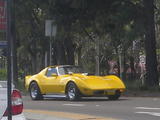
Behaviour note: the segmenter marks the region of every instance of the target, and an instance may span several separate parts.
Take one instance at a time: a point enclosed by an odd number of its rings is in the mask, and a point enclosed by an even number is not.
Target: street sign
[[[45,36],[51,37],[50,38],[50,51],[49,60],[50,58],[49,62],[50,60],[50,66],[52,62],[52,38],[53,40],[56,35],[56,32],[57,28],[54,20],[46,20],[45,25]],[[46,58],[47,58],[47,57],[46,56]],[[45,59],[45,61],[46,61],[46,60]],[[46,64],[47,64],[47,63],[46,62]]]
[[[56,28],[57,28],[54,22],[54,20],[46,20],[45,25],[45,36],[49,36],[49,37],[57,35],[56,34]]]
[[[7,41],[0,41],[0,48],[6,48],[7,46]]]
[[[0,29],[1,31],[5,31],[6,29],[6,25],[7,21],[6,16],[6,0],[0,0]]]

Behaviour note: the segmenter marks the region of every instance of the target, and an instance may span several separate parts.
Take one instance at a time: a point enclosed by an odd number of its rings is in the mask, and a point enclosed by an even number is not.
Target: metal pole
[[[53,26],[53,22],[51,22],[51,28],[50,41],[50,67],[52,64],[52,38]]]
[[[100,75],[100,66],[99,63],[100,65],[99,60],[99,51],[100,47],[99,49],[100,43],[100,42],[98,38],[96,38],[96,44],[97,42],[96,47],[96,75]]]
[[[52,42],[51,41],[52,37],[50,35],[50,67],[52,63]]]
[[[8,56],[7,60],[8,60],[7,72],[8,76],[7,84],[8,90],[7,88],[8,102],[8,120],[12,120],[12,110],[11,112],[12,106],[11,96],[12,88],[12,84],[11,86],[12,82],[12,78],[11,73],[12,73],[11,68],[12,62],[11,64],[12,52],[11,45],[12,47],[11,42],[11,5],[12,7],[11,2],[13,0],[7,0],[7,36],[6,36],[8,43]]]
[[[118,51],[119,64],[120,79],[121,78],[122,80],[122,50],[121,46],[119,46]]]
[[[48,54],[49,53],[45,52],[45,67],[49,66],[48,65],[48,60],[47,62]]]
[[[120,71],[119,69],[120,73],[120,77],[122,80],[122,59],[121,52],[119,52],[119,63],[120,69],[119,67]]]
[[[17,49],[16,41],[17,43],[16,38],[16,33],[15,18],[15,0],[10,0],[12,1],[11,4],[12,5],[11,9],[12,13],[11,12],[12,17],[11,15],[12,20],[11,25],[12,41],[12,45],[11,43],[12,47],[12,54],[13,52],[12,60],[13,66],[12,64],[13,75],[12,79],[15,86],[17,89],[18,83],[18,74],[17,59],[17,52],[16,47]]]

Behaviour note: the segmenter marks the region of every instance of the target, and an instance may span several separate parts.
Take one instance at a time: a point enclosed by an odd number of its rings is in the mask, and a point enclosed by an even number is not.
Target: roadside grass
[[[145,91],[160,91],[160,86],[156,87],[151,86],[149,87],[145,86],[145,84],[143,84],[140,80],[136,80],[132,81],[134,80],[131,81],[129,80],[124,82],[128,90],[132,90]]]
[[[151,87],[153,86],[148,87],[143,84],[141,80],[137,79],[138,80],[128,80],[124,82],[126,86],[126,93],[125,91],[124,95],[129,96],[149,96],[147,97],[152,96],[160,96],[160,86],[156,87]]]
[[[27,95],[28,93],[26,89],[25,88],[24,79],[18,79],[17,89],[21,91],[22,95]]]

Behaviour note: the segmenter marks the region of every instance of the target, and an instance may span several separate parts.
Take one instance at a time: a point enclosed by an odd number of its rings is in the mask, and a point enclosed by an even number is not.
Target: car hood
[[[112,79],[103,77],[104,76],[92,76],[94,75],[90,76],[81,74],[73,74],[73,76],[77,77],[83,80],[89,88],[96,89],[101,89],[99,88],[103,89],[110,88],[110,89],[117,88],[117,82]]]
[[[1,119],[7,107],[7,88],[5,82],[0,81],[0,119]]]

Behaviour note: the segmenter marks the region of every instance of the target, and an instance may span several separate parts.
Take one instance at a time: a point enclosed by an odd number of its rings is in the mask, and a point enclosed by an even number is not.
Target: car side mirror
[[[55,73],[51,74],[51,77],[55,77],[59,76]]]

